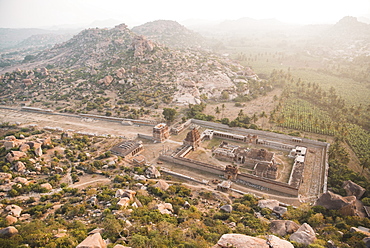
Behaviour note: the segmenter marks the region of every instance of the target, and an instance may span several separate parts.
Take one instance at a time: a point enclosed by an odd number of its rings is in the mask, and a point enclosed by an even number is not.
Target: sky
[[[79,25],[89,24],[96,20],[114,19],[131,27],[155,20],[173,20],[181,22],[191,19],[212,20],[235,20],[245,17],[257,19],[269,19],[274,18],[285,23],[308,24],[330,24],[338,21],[345,16],[364,16],[370,19],[370,0],[252,0],[166,0],[43,0],[0,0],[0,28],[35,28],[74,24]]]

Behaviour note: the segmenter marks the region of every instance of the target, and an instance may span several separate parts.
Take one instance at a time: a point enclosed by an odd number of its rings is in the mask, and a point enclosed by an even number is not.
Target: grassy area
[[[333,86],[336,90],[337,93],[344,98],[346,102],[352,105],[357,105],[361,104],[366,105],[370,104],[370,99],[369,97],[370,93],[370,89],[365,86],[367,85],[355,81],[351,79],[325,74],[312,69],[307,68],[305,69],[292,69],[291,71],[292,75],[296,78],[300,78],[304,81],[309,82],[313,82],[317,83],[325,90],[329,90]]]

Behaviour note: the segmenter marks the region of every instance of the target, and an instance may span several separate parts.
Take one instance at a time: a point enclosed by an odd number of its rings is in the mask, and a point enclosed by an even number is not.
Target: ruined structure
[[[110,150],[113,153],[127,159],[130,159],[144,150],[144,148],[141,142],[132,141],[130,140],[131,141],[126,141],[115,146]]]
[[[153,137],[154,141],[159,142],[159,143],[163,142],[167,139],[168,139],[170,135],[169,131],[169,127],[164,123],[160,123],[155,126],[154,125],[153,132]]]
[[[196,150],[199,146],[201,139],[198,129],[194,128],[192,130],[188,132],[186,137],[184,141],[183,140],[183,144],[187,146],[190,146],[194,149],[192,150]]]
[[[265,149],[258,149],[242,148],[236,145],[232,145],[227,143],[228,142],[223,141],[218,148],[213,150],[213,154],[216,158],[237,163],[243,166],[244,165],[252,167],[255,175],[272,179],[276,179],[278,174],[278,168],[274,160],[274,153],[270,152]]]

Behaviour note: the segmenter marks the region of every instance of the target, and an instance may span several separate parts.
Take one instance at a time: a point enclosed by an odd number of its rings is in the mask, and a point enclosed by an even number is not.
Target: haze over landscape
[[[161,0],[157,1],[125,1],[109,0],[105,1],[95,0],[55,0],[51,1],[43,0],[0,0],[0,27],[7,28],[29,28],[54,27],[70,25],[76,26],[89,24],[98,20],[114,20],[116,24],[125,23],[131,27],[142,24],[146,22],[160,19],[177,21],[181,23],[190,19],[217,21],[226,20],[234,20],[246,17],[257,19],[276,19],[283,22],[294,24],[332,24],[345,16],[365,17],[370,19],[370,2],[366,0],[329,0],[297,1],[291,0],[273,1],[269,0],[253,1],[242,1],[238,0],[224,1],[198,1],[194,0],[182,1]]]
[[[0,0],[0,248],[38,247],[53,248],[161,248],[166,247],[201,248],[327,248],[370,247],[370,0],[337,1],[331,0],[291,1],[210,1],[16,0]]]

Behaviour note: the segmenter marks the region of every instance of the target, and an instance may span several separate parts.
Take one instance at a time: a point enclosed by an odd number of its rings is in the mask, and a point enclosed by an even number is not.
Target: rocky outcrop
[[[355,196],[343,197],[337,194],[335,194],[332,192],[328,191],[327,193],[323,193],[318,199],[315,204],[316,205],[322,206],[328,209],[338,210],[345,206],[353,203],[356,199],[356,197]]]
[[[18,230],[13,226],[11,226],[1,229],[0,230],[0,237],[4,238],[8,238],[14,236],[18,234]]]
[[[293,233],[299,229],[299,225],[296,223],[292,221],[288,220],[272,220],[270,224],[270,232],[280,236],[284,236],[288,234],[292,234]]]
[[[119,189],[116,191],[115,197],[118,198],[122,198],[126,197],[130,199],[130,200],[134,200],[136,193],[136,191],[131,190],[127,190]]]
[[[24,172],[26,169],[26,167],[23,162],[17,161],[14,165],[14,170],[17,172]]]
[[[156,167],[152,165],[153,166],[148,167],[146,171],[145,170],[146,175],[150,178],[159,178],[161,175],[157,168]]]
[[[327,193],[323,193],[320,197],[316,202],[315,205],[323,206],[324,207],[331,210],[339,210],[339,212],[345,215],[357,215],[356,198],[355,196],[351,196],[343,197],[337,194],[331,193],[333,192],[328,191]]]
[[[107,246],[103,239],[102,238],[100,233],[96,233],[94,234],[89,236],[78,245],[77,244],[76,248],[106,248]]]
[[[354,196],[358,199],[360,199],[362,197],[366,190],[362,187],[359,185],[355,183],[350,180],[343,182],[343,188],[346,190],[347,196]]]
[[[152,42],[146,39],[142,36],[135,36],[132,43],[133,50],[134,48],[134,56],[136,57],[140,57],[144,55],[147,52],[153,51],[155,44]]]
[[[275,200],[271,200],[267,199],[268,200],[259,200],[258,203],[258,207],[263,208],[268,208],[272,210],[275,208],[273,207],[278,207],[279,205],[279,201]]]
[[[157,209],[158,209],[161,214],[172,214],[173,210],[172,204],[170,203],[162,203],[164,204],[159,204],[154,208]]]
[[[27,154],[23,152],[19,151],[13,151],[9,152],[6,156],[7,161],[9,161],[11,163],[15,161],[18,161],[19,159],[27,156]]]
[[[267,240],[261,239],[262,238],[253,237],[241,234],[223,234],[220,239],[215,246],[211,247],[214,248],[227,248],[231,247],[238,248],[267,248],[271,247],[288,248],[293,248],[293,245],[289,242],[285,240],[283,240],[273,235],[271,235],[267,236]]]
[[[301,244],[308,245],[313,243],[316,239],[316,235],[314,231],[310,225],[306,223],[304,223],[297,231],[290,236],[290,240]]]

